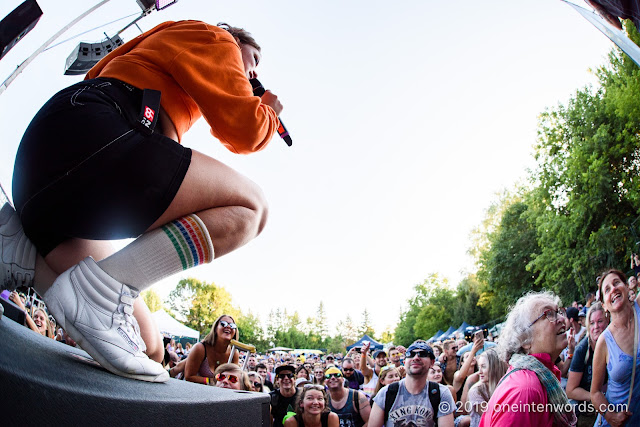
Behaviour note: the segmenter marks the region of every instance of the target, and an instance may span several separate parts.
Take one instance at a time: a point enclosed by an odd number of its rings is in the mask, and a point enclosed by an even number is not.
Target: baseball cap
[[[341,370],[334,366],[331,366],[325,370],[325,375],[334,374],[342,374]]]
[[[417,341],[413,343],[407,348],[406,355],[409,355],[412,351],[417,350],[425,350],[431,359],[435,359],[435,356],[431,347],[424,341]]]
[[[310,383],[310,381],[308,379],[304,378],[299,378],[295,380],[295,387],[297,387],[301,385]]]
[[[281,365],[276,368],[275,371],[276,375],[280,374],[282,371],[287,370],[293,372],[291,373],[295,373],[295,367],[291,365],[288,365],[284,364],[286,365]]]
[[[380,354],[384,354],[385,358],[387,355],[387,353],[383,350],[377,350],[373,353],[373,357],[374,359],[378,357]]]

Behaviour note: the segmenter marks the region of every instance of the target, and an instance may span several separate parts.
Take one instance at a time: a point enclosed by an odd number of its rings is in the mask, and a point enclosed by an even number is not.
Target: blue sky
[[[496,194],[526,176],[526,169],[534,165],[532,154],[538,114],[566,100],[575,90],[596,81],[589,69],[604,64],[612,43],[561,0],[422,1],[335,1],[313,2],[288,0],[229,2],[184,1],[144,18],[139,24],[144,31],[165,20],[198,19],[214,24],[221,21],[249,29],[263,47],[263,59],[258,70],[263,85],[278,94],[285,108],[282,115],[295,143],[290,149],[276,136],[266,151],[242,157],[228,151],[210,135],[203,119],[184,136],[183,144],[221,160],[251,178],[263,188],[270,203],[270,218],[264,233],[248,246],[187,274],[223,286],[232,294],[235,304],[265,319],[270,309],[281,307],[310,317],[322,300],[333,325],[348,314],[358,323],[365,308],[372,314],[377,332],[394,325],[414,286],[436,271],[454,286],[474,266],[467,254],[472,229],[479,225]],[[124,28],[125,19],[43,52],[0,98],[0,127],[0,182],[10,191],[13,161],[22,133],[37,110],[54,92],[81,79],[63,75],[64,61],[79,41],[95,42]],[[74,0],[38,0],[45,14],[35,29],[0,61],[0,76],[3,80],[48,37],[98,1]],[[140,10],[134,0],[113,0],[59,38],[64,39]],[[179,274],[153,287],[164,297],[184,274]],[[3,17],[21,1],[3,0],[0,8]],[[135,26],[121,35],[126,42],[139,33]]]

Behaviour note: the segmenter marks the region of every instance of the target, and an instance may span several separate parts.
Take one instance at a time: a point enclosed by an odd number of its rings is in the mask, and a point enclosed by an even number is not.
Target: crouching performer
[[[267,204],[259,186],[217,160],[180,145],[183,134],[203,115],[213,134],[230,151],[245,155],[265,148],[280,124],[277,117],[283,106],[271,91],[255,97],[249,79],[257,77],[256,68],[261,58],[260,47],[246,30],[222,24],[215,26],[196,21],[165,22],[111,52],[88,73],[84,81],[58,92],[41,108],[25,132],[16,157],[13,181],[14,210],[7,202],[0,211],[1,287],[34,286],[61,327],[86,351],[105,368],[118,375],[146,381],[164,382],[170,377],[158,362],[163,354],[162,340],[139,293],[167,276],[213,260],[249,242],[261,232],[267,219]],[[130,245],[115,253],[107,239],[136,238]]]

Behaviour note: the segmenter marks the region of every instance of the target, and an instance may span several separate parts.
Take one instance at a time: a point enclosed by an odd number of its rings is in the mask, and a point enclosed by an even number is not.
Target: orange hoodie
[[[202,115],[211,127],[211,133],[232,152],[244,154],[262,150],[267,144],[280,124],[273,108],[261,103],[260,97],[253,96],[252,88],[245,74],[239,47],[232,35],[225,30],[199,21],[164,22],[120,47],[104,58],[88,72],[86,79],[101,77],[115,78],[141,89],[154,89],[162,92],[161,104],[176,127],[179,139]]]

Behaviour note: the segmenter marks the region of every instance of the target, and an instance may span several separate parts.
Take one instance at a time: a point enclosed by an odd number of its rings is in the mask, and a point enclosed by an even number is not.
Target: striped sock
[[[173,221],[155,230],[144,234],[120,251],[97,263],[105,272],[120,282],[141,290],[145,289],[160,280],[178,272],[212,261],[214,257],[214,249],[208,232],[203,222],[196,215],[192,214]]]

